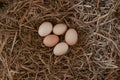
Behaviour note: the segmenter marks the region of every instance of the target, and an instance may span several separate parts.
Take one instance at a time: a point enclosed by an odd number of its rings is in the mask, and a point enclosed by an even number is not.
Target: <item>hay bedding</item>
[[[120,78],[120,26],[119,22],[120,18],[119,12],[120,12],[120,0],[4,0],[2,1],[0,0],[0,79],[3,80],[119,80]],[[53,48],[48,48],[43,45],[42,41],[43,39],[38,35],[37,30],[40,24],[45,21],[49,21],[54,24],[59,23],[66,23],[68,27],[76,29],[79,35],[79,40],[77,44],[73,46],[71,46],[67,54],[59,57],[54,56],[52,52]],[[63,36],[59,38],[61,41],[65,41]]]

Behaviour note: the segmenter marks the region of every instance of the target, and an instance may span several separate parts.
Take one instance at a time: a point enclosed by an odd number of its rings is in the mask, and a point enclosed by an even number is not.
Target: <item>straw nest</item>
[[[119,80],[120,78],[120,4],[120,0],[4,0],[2,1],[0,0],[0,79],[3,80]],[[53,48],[48,48],[43,45],[42,41],[43,39],[39,36],[37,31],[40,24],[45,21],[49,21],[54,24],[59,23],[65,23],[68,27],[73,28],[77,30],[79,36],[79,40],[77,44],[71,47],[66,55],[61,56],[57,57],[52,52]],[[59,38],[63,41],[63,36]]]

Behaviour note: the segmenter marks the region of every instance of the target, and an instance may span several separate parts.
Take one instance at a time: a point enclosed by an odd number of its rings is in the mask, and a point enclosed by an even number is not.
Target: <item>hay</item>
[[[120,12],[120,0],[16,0],[6,0],[4,1],[0,1],[1,6],[0,7],[0,74],[1,72],[0,79],[3,80],[119,80],[120,78],[120,23],[119,25],[120,16],[118,12]],[[79,40],[77,45],[71,46],[67,54],[59,57],[57,57],[52,53],[53,48],[48,48],[44,46],[42,42],[43,38],[40,37],[37,32],[39,25],[45,21],[49,21],[54,24],[59,23],[65,23],[70,28],[76,29],[79,35]],[[60,37],[61,41],[64,41],[64,37]]]

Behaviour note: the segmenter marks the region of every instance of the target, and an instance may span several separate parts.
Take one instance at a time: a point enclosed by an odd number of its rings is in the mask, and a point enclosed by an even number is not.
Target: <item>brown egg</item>
[[[44,45],[48,47],[52,47],[56,45],[59,41],[59,37],[53,34],[46,36],[43,41]]]

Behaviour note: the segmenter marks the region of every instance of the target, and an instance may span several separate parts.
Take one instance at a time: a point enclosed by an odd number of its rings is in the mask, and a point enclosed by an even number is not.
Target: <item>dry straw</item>
[[[4,0],[2,1],[0,0],[0,4],[2,4],[0,7],[0,79],[3,80],[60,80],[120,80],[120,26],[119,19],[120,21],[120,16],[118,12],[120,12],[120,0]],[[45,47],[42,42],[42,38],[38,35],[37,31],[40,24],[45,21],[49,21],[55,24],[61,22],[67,24],[68,27],[76,29],[79,35],[79,40],[76,46],[70,47],[68,54],[58,57],[54,56],[52,52],[53,49]],[[61,40],[64,40],[63,37],[60,37]]]

